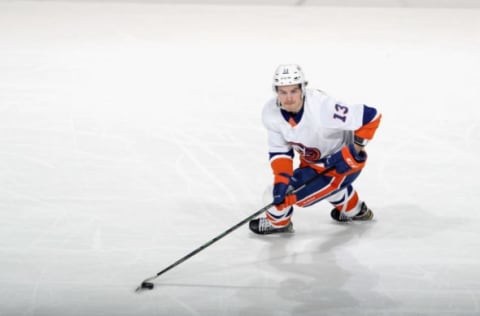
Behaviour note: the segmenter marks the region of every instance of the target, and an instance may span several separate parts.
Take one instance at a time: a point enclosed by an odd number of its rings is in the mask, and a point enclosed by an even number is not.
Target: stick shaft
[[[217,236],[196,249],[191,252],[170,265],[161,271],[157,273],[155,277],[157,277],[166,272],[185,261],[216,242],[232,232],[245,224],[245,223],[258,216],[267,210],[275,204],[271,203],[261,209],[246,218]]]
[[[156,275],[146,279],[143,282],[151,281],[161,275],[195,255],[206,248],[210,246],[216,242],[232,232],[242,226],[249,221],[260,215],[266,211],[270,208],[274,206],[274,203],[272,202],[257,211],[244,219],[235,225],[226,230],[222,233],[207,242],[176,261],[156,274]],[[317,174],[302,185],[294,190],[292,190],[287,194],[294,194],[306,187],[306,186],[326,173],[334,169],[332,168],[328,168],[322,172]]]

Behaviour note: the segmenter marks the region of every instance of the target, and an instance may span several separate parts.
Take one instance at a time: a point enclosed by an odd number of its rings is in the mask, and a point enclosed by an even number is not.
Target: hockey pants
[[[297,201],[296,205],[300,207],[307,207],[315,204],[325,199],[329,201],[335,208],[349,216],[354,216],[360,209],[360,203],[357,192],[352,185],[353,181],[358,177],[361,171],[347,175],[335,174],[331,176],[324,175],[319,177],[310,183],[304,188],[297,192]],[[283,226],[288,224],[293,213],[293,205],[282,210],[278,210],[274,207],[270,208],[266,213],[267,217],[274,226]],[[297,168],[294,172],[290,185],[295,189],[301,186],[317,175],[317,171],[309,166],[305,167]]]

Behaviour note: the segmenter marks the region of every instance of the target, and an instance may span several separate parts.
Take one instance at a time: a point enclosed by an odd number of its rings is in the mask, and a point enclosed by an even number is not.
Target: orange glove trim
[[[297,202],[297,198],[295,194],[289,194],[291,195],[286,195],[283,203],[276,205],[275,206],[277,210],[282,210],[285,208],[293,205]]]
[[[365,160],[364,162],[358,162],[352,155],[349,148],[347,147],[343,147],[341,151],[342,156],[344,160],[352,170],[358,170],[363,168],[365,164]]]

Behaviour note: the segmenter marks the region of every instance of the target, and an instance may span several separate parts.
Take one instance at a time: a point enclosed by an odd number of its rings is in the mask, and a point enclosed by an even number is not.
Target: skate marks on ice
[[[272,299],[272,304],[287,311],[287,314],[316,315],[321,310],[323,315],[340,315],[359,312],[372,314],[385,313],[402,314],[414,312],[427,315],[443,312],[452,315],[474,315],[478,312],[480,288],[480,273],[476,267],[480,262],[476,254],[474,237],[478,221],[466,224],[464,219],[447,218],[413,204],[397,204],[375,208],[377,220],[373,222],[340,224],[333,222],[318,222],[310,228],[297,224],[295,233],[279,238],[253,238],[263,243],[258,262],[254,261],[256,278],[254,284],[275,284],[276,292],[258,290],[246,291],[239,289],[237,294],[247,300],[260,297],[265,303]],[[263,305],[253,304],[242,311],[267,315],[276,314]],[[275,301],[270,296],[276,297]]]
[[[393,302],[392,306],[383,306],[386,311],[402,313],[407,311],[427,315],[442,313],[450,315],[477,315],[479,311],[480,273],[477,268],[480,260],[477,254],[474,236],[479,224],[478,219],[468,223],[463,219],[455,216],[455,212],[451,212],[452,216],[444,216],[446,209],[439,213],[413,204],[395,204],[376,209],[378,225],[368,235],[367,239],[356,245],[350,252],[357,260],[364,263],[377,279],[376,290]]]
[[[380,237],[401,238],[399,239],[411,238],[420,238],[443,233],[447,231],[455,231],[464,230],[466,225],[470,224],[453,209],[450,210],[446,209],[441,210],[433,209],[426,209],[420,205],[410,204],[395,204],[391,205],[386,205],[379,208],[375,209],[375,220],[380,223],[374,232]],[[476,219],[469,219],[474,221]],[[451,214],[450,216],[445,214]]]
[[[270,307],[275,305],[277,310],[284,310],[286,315],[319,315],[320,310],[322,315],[334,314],[340,312],[354,312],[360,309],[380,309],[394,302],[373,290],[379,278],[348,252],[351,247],[358,243],[360,239],[375,227],[375,223],[361,223],[362,225],[339,225],[329,220],[317,225],[315,230],[310,230],[298,221],[299,225],[296,233],[279,236],[271,236],[281,238],[265,238],[261,254],[261,260],[254,263],[258,268],[256,282],[276,285],[274,293],[253,291],[236,294],[243,297],[245,301],[252,300],[271,301],[270,304],[253,304],[241,312],[257,315],[277,315]],[[356,292],[364,294],[359,296]]]

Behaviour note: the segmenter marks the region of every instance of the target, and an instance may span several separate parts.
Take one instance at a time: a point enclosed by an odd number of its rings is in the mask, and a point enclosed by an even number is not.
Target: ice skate
[[[359,221],[368,221],[373,219],[374,215],[372,211],[368,208],[364,202],[362,202],[360,212],[356,215],[352,217],[348,217],[343,213],[339,211],[335,208],[331,211],[331,217],[335,220],[340,222]]]
[[[249,223],[249,227],[251,231],[257,234],[265,235],[267,234],[288,233],[292,233],[293,231],[293,225],[291,221],[290,220],[289,224],[283,227],[274,227],[267,218],[256,218],[258,219],[251,220]]]

